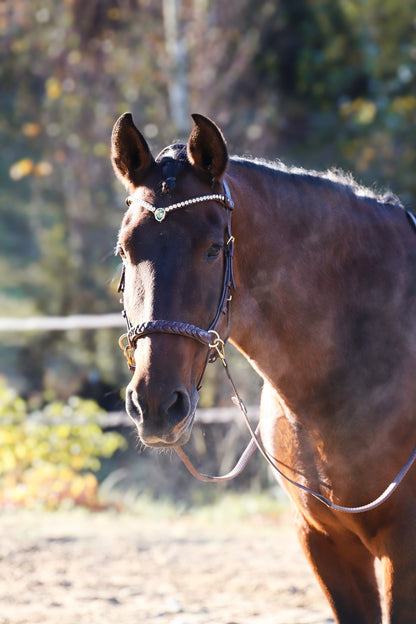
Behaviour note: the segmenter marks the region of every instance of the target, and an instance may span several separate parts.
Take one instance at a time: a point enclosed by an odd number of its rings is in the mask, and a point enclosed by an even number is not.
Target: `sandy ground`
[[[2,512],[0,523],[2,537],[0,549],[0,624],[228,624],[327,624],[333,621],[328,607],[301,553],[287,514],[277,520],[255,516],[246,521],[213,522],[187,517],[172,520],[128,515],[69,513],[45,514],[22,512]]]

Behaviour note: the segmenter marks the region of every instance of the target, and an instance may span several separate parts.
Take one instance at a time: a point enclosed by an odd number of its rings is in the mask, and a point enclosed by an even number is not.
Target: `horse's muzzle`
[[[169,393],[163,398],[158,401],[147,400],[144,395],[139,395],[135,389],[129,386],[126,395],[126,411],[137,427],[140,439],[144,445],[151,447],[166,447],[183,445],[188,441],[190,436],[195,412],[197,393],[195,389],[196,398],[191,396],[183,386]]]

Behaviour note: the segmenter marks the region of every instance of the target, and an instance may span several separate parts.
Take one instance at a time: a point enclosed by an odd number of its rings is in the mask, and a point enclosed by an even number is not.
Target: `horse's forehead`
[[[224,225],[224,209],[219,204],[211,203],[211,205],[197,204],[175,210],[167,214],[162,224],[158,223],[152,213],[144,208],[130,207],[124,216],[119,233],[119,243],[128,247],[134,247],[144,241],[157,247],[168,240],[174,246],[179,244],[189,246],[185,242],[203,240],[208,237],[215,237],[222,233]]]
[[[212,193],[212,188],[197,175],[189,163],[186,154],[186,146],[181,144],[172,144],[160,152],[141,185],[131,190],[130,194],[156,208],[163,208],[196,197]],[[157,224],[160,235],[166,226],[172,234],[176,231],[182,233],[191,228],[194,234],[199,231],[203,223],[221,225],[221,218],[212,212],[217,212],[217,204],[214,210],[208,206],[207,211],[202,204],[185,209],[179,208],[168,215],[164,224]],[[119,238],[127,240],[135,237],[135,233],[148,227],[152,236],[157,237],[157,232],[153,232],[154,216],[149,210],[137,208],[137,204],[133,204],[125,214],[121,227]],[[183,219],[179,213],[187,213],[192,215],[192,219]],[[176,219],[182,224],[181,228],[169,227],[169,224],[174,225]]]
[[[211,205],[194,205],[184,208],[179,208],[166,215],[163,223],[158,223],[151,211],[134,207],[128,209],[122,222],[119,234],[119,241],[133,241],[137,238],[141,239],[145,238],[160,241],[166,238],[186,238],[199,239],[214,232],[223,230],[224,222],[224,211],[219,204],[212,203]]]

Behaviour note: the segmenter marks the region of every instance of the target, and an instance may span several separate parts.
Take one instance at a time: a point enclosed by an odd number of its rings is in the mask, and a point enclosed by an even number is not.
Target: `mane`
[[[337,168],[332,168],[325,171],[320,171],[294,166],[289,166],[279,160],[271,161],[262,158],[233,156],[230,160],[231,163],[253,169],[261,169],[266,173],[273,176],[283,175],[296,176],[309,181],[311,185],[325,184],[334,187],[339,187],[350,192],[357,197],[375,201],[384,205],[388,205],[404,209],[403,205],[399,198],[390,191],[380,192],[358,183],[351,174]],[[176,179],[182,168],[188,164],[185,144],[175,143],[163,149],[156,158],[156,162],[161,162],[163,175],[162,192],[168,193],[176,188]]]
[[[231,160],[232,163],[250,168],[261,168],[267,173],[274,175],[284,174],[292,176],[298,176],[309,181],[312,185],[324,183],[333,186],[338,186],[350,191],[357,197],[374,200],[385,205],[387,204],[405,209],[399,198],[389,191],[381,193],[360,184],[354,179],[352,175],[336,168],[323,171],[310,170],[294,166],[288,166],[279,160],[275,161],[268,161],[264,159],[233,156]]]
[[[157,156],[156,161],[162,165],[162,170],[163,180],[161,186],[162,191],[164,194],[168,194],[176,188],[176,180],[179,173],[187,162],[186,145],[179,143],[175,143],[163,149]]]

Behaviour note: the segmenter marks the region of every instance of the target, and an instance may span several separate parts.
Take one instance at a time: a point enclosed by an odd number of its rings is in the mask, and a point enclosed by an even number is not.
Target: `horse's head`
[[[214,329],[222,336],[227,332],[226,303],[232,281],[232,238],[230,234],[231,201],[222,179],[228,162],[227,150],[222,134],[213,122],[200,115],[193,115],[194,126],[186,146],[175,144],[164,150],[155,160],[145,140],[134,124],[130,113],[125,113],[115,124],[112,136],[112,160],[115,172],[128,190],[127,209],[119,232],[118,249],[123,260],[123,284],[125,312],[129,328],[129,349],[134,355],[134,374],[127,389],[126,400],[127,411],[136,424],[143,444],[156,447],[182,445],[189,439],[198,397],[198,388],[215,336]]]

